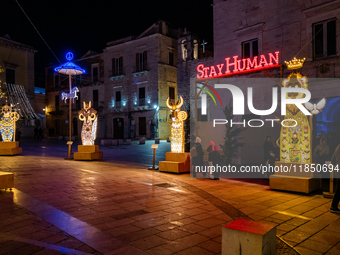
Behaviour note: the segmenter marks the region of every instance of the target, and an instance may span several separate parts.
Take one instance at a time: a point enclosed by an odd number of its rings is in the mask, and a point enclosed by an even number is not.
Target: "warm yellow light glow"
[[[180,108],[183,104],[183,100],[182,96],[180,96],[180,100],[175,104],[169,102],[169,97],[167,100],[166,104],[169,109],[170,107],[171,116],[171,120],[170,118],[169,122],[171,125],[171,134],[170,138],[171,142],[171,152],[178,153],[184,153],[184,144],[185,140],[184,127],[184,122],[187,118],[187,114],[185,111],[181,111]]]
[[[287,69],[291,70],[296,69],[302,68],[305,60],[307,58],[300,59],[296,59],[296,57],[294,57],[293,60],[289,61],[285,61],[286,65],[287,65]]]
[[[15,123],[18,119],[19,121],[20,116],[17,112],[13,112],[11,106],[6,105],[2,107],[2,115],[3,115],[0,122],[0,126],[2,139],[4,142],[10,142],[13,140],[15,131]]]
[[[311,146],[311,130],[309,122],[307,116],[302,113],[298,107],[294,104],[287,105],[286,114],[284,118],[285,122],[285,126],[292,126],[290,127],[286,127],[282,126],[280,136],[280,161],[290,163],[311,163],[311,155],[312,151]],[[303,76],[299,73],[291,73],[287,79],[283,80],[283,87],[293,87],[297,86],[301,88],[308,89],[307,78],[306,76]],[[290,99],[294,99],[303,98],[305,95],[301,93],[287,93],[286,97]]]
[[[82,143],[84,145],[94,145],[94,142],[96,138],[97,130],[97,111],[96,111],[92,108],[91,107],[91,100],[88,105],[84,102],[83,101],[83,106],[84,108],[80,111],[79,112],[79,118],[82,122],[83,120],[83,125],[81,133]]]

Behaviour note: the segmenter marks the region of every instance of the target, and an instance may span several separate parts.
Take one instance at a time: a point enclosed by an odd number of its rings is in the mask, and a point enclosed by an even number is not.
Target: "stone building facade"
[[[31,103],[33,103],[34,97],[34,86],[35,82],[34,75],[34,56],[37,51],[32,48],[34,47],[17,42],[13,40],[7,35],[0,38],[0,65],[4,70],[4,72],[0,73],[0,77],[3,83],[18,84],[24,86],[27,96]]]
[[[272,86],[263,86],[259,83],[245,84],[240,87],[246,97],[248,87],[254,87],[254,100],[256,109],[270,109],[273,87],[279,87],[282,79],[287,77],[292,71],[287,69],[284,61],[290,61],[293,57],[306,58],[302,69],[294,70],[310,78],[338,78],[340,74],[340,42],[338,38],[340,31],[340,26],[338,21],[340,17],[340,1],[319,0],[305,1],[272,1],[268,0],[251,2],[244,0],[239,1],[233,0],[214,0],[213,7],[214,51],[214,59],[208,63],[199,62],[193,65],[189,77],[193,77],[192,73],[196,73],[196,78],[191,79],[190,88],[193,94],[195,81],[198,75],[197,68],[199,64],[209,67],[206,80],[202,79],[201,83],[207,80],[209,85],[232,83],[236,79],[247,78],[266,78],[272,81]],[[340,105],[340,91],[336,83],[332,82],[323,84],[310,82],[309,89],[315,102],[325,97],[329,103],[321,113],[315,117],[314,126],[314,135],[321,131],[339,131]],[[246,73],[241,72],[223,79],[210,77],[213,65],[217,72],[217,65],[224,64],[224,69],[228,63],[226,58],[230,58],[229,63],[233,62],[235,56],[240,60],[246,58],[252,59],[257,56],[260,61],[261,55],[268,56],[269,52],[275,55],[275,52],[279,52],[279,64],[276,68]],[[262,162],[263,154],[262,146],[266,136],[271,135],[274,141],[279,137],[281,127],[277,125],[273,128],[269,127],[257,128],[247,128],[242,134],[245,144],[240,150],[239,156],[235,163],[249,164]],[[202,141],[203,148],[207,147],[211,139],[217,144],[222,143],[224,127],[220,127],[212,132],[205,132],[211,129],[211,121],[216,118],[224,118],[222,111],[225,105],[216,107],[213,111],[208,112],[213,104],[212,98],[208,97],[208,111],[206,120],[198,122],[198,136],[206,136]],[[232,100],[231,93],[226,93],[223,98],[223,103],[227,104]],[[270,116],[260,116],[261,119],[274,118],[281,114],[276,112]],[[246,118],[251,117],[251,112],[245,107]],[[191,99],[191,106],[194,106],[194,98],[192,94]],[[202,104],[199,99],[198,108]],[[234,67],[230,65],[231,73]]]
[[[36,125],[44,127],[45,122],[43,112],[43,110],[45,103],[44,95],[39,95],[35,94],[35,79],[34,58],[36,51],[33,47],[13,40],[8,34],[0,38],[0,66],[3,70],[0,74],[0,79],[2,82],[2,90],[8,93],[9,87],[6,85],[10,83],[12,88],[16,87],[18,89],[18,85],[23,87],[24,94],[12,96],[12,100],[15,101],[20,102],[17,108],[21,109],[21,118],[16,124],[20,129],[21,133],[21,137],[33,137],[34,135],[33,129]],[[2,100],[3,105],[6,100]],[[7,99],[9,103],[12,101]],[[20,89],[15,92],[21,91]]]
[[[170,126],[168,123],[168,110],[166,106],[166,101],[169,96],[174,100],[177,96],[177,70],[176,66],[177,58],[177,46],[178,30],[173,28],[164,21],[159,21],[150,27],[137,37],[129,37],[108,43],[103,53],[105,66],[104,77],[106,90],[105,97],[106,121],[106,137],[110,137],[119,139],[128,138],[138,138],[142,137],[151,138],[158,137],[165,140],[170,134]]]
[[[97,110],[99,119],[98,128],[98,138],[124,139],[129,138],[134,139],[144,137],[149,139],[157,137],[165,140],[170,134],[169,116],[166,101],[169,96],[174,101],[177,97],[177,42],[179,31],[164,21],[158,21],[136,37],[131,36],[107,43],[107,47],[99,54],[90,51],[74,63],[87,70],[87,74],[73,78],[73,86],[78,86],[80,93],[79,99],[72,106],[73,135],[77,137],[80,133],[81,124],[78,120],[77,113],[83,101],[92,101],[93,108]],[[55,128],[55,135],[67,135],[68,129],[66,122],[68,118],[68,105],[61,101],[60,95],[62,91],[68,92],[68,80],[53,71],[54,67],[46,68],[47,127]]]

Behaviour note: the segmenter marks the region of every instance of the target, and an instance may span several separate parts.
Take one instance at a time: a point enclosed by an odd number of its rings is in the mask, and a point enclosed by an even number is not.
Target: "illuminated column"
[[[187,114],[185,111],[181,111],[180,108],[183,104],[183,100],[182,96],[180,96],[180,100],[178,101],[176,105],[175,105],[171,102],[170,104],[169,101],[169,97],[167,100],[167,107],[170,108],[171,115],[172,115],[170,120],[169,121],[169,122],[171,126],[171,134],[170,138],[171,142],[171,152],[178,153],[184,153],[185,151],[184,144],[185,140],[184,129],[184,122],[187,118]]]
[[[288,163],[300,163],[304,164],[308,163],[312,163],[312,116],[308,122],[308,116],[302,113],[296,105],[290,104],[286,106],[286,114],[283,121],[284,125],[281,127],[280,140],[280,161]],[[284,79],[282,83],[283,87],[295,87],[308,89],[308,80],[306,76],[302,76],[299,72],[295,73],[294,72],[289,75],[287,79]],[[316,114],[326,105],[326,100],[322,99],[318,105],[314,105],[309,102],[305,104],[306,108],[311,111],[312,114]],[[286,63],[289,70],[297,69],[302,67],[305,59],[298,59],[294,58],[293,60]],[[304,93],[286,93],[286,99],[300,99],[304,97]],[[318,111],[312,110],[317,107]]]
[[[15,141],[15,124],[16,122],[19,118],[20,117],[18,113],[17,112],[13,112],[11,107],[7,105],[6,105],[2,107],[2,112],[3,116],[1,119],[0,123],[2,140],[5,142],[8,142]]]
[[[97,130],[97,111],[96,111],[92,108],[91,107],[91,100],[87,105],[84,101],[83,104],[83,108],[79,113],[79,119],[84,122],[83,123],[81,134],[82,141],[82,145],[94,145],[94,142],[96,138]]]

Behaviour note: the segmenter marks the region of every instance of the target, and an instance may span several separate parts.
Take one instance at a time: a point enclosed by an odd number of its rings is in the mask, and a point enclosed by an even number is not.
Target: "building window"
[[[313,45],[314,53],[313,51],[314,58],[326,57],[329,56],[336,55],[336,20],[330,20],[322,22],[314,24],[313,25]]]
[[[59,95],[55,95],[55,111],[58,112],[59,112]]]
[[[15,70],[13,69],[6,69],[6,83],[9,84],[15,84]]]
[[[145,87],[141,87],[143,88],[139,88],[139,106],[145,106]]]
[[[113,58],[112,61],[112,76],[124,75],[123,74],[123,57],[118,57],[120,58]]]
[[[254,40],[245,41],[247,42],[242,42],[242,58],[252,58],[256,56],[258,56],[258,39],[252,39]]]
[[[147,51],[142,52],[144,53],[136,53],[136,72],[139,72],[147,70]]]
[[[121,91],[117,91],[116,94],[115,99],[116,97],[116,108],[121,108]]]
[[[198,44],[197,40],[195,40],[193,41],[194,47],[194,51],[193,54],[194,52],[193,57],[194,59],[198,59]]]
[[[57,74],[55,74],[54,79],[54,85],[57,86],[59,85],[59,75]]]
[[[92,65],[92,82],[97,82],[99,79],[99,68],[98,64],[94,64],[96,65]]]
[[[76,101],[76,110],[81,110],[82,109],[81,106],[82,108],[81,101],[81,92],[79,92],[77,93],[78,99]]]
[[[175,88],[173,87],[169,87],[169,97],[172,102],[174,102],[175,98]]]
[[[173,52],[169,52],[169,65],[174,66],[174,56]]]
[[[97,109],[98,107],[98,90],[93,90],[93,108]]]

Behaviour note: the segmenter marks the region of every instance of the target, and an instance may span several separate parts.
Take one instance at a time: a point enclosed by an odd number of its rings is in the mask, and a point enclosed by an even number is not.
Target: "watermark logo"
[[[211,92],[204,88],[205,87],[209,88],[216,96],[218,99],[221,105],[222,106],[223,106],[222,101],[219,95],[216,90],[212,87],[206,84],[202,87],[197,87],[198,89],[207,93],[206,95],[202,93],[201,96],[201,113],[202,115],[206,115],[207,113],[207,95],[208,94],[212,99],[214,102],[215,106],[217,106],[216,100]]]
[[[287,105],[294,105],[305,115],[311,115],[311,113],[307,110],[303,104],[307,103],[311,98],[311,94],[309,90],[303,88],[291,87],[282,87],[281,90],[281,115],[286,115],[286,111]],[[215,84],[215,88],[223,89],[227,89],[231,92],[233,104],[233,115],[244,115],[245,113],[244,106],[245,98],[243,93],[241,89],[234,85],[228,84]],[[272,89],[272,105],[270,109],[265,110],[261,110],[255,109],[253,102],[253,88],[249,87],[247,89],[247,103],[249,111],[255,115],[264,116],[274,113],[277,108],[278,104],[278,88],[274,87]],[[201,97],[202,101],[201,108],[201,114],[206,116],[207,112],[207,103],[206,94],[202,94]],[[305,95],[300,98],[295,98],[287,97],[287,94],[291,94],[294,93]],[[208,85],[204,85],[211,89],[218,97],[222,106],[222,102],[220,98],[215,89]],[[216,106],[216,100],[212,97],[211,93],[204,89],[200,88],[208,93],[213,99]]]

